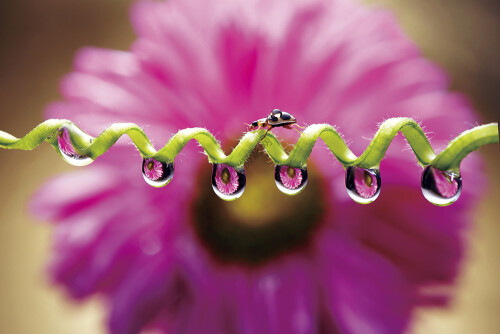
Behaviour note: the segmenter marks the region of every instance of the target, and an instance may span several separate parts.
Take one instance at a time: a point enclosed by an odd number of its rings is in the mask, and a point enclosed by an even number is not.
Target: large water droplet
[[[161,162],[152,158],[148,158],[143,160],[142,167],[142,173],[145,181],[150,185],[154,187],[162,187],[168,184],[172,180],[174,173],[174,167],[173,163],[167,163]]]
[[[433,204],[440,206],[446,206],[451,204],[457,200],[461,193],[462,185],[462,181],[459,175],[449,171],[442,171],[430,165],[423,170],[421,181],[421,187],[424,197]]]
[[[381,187],[381,180],[379,171],[374,169],[367,169],[359,167],[351,166],[346,169],[346,186],[349,196],[358,203],[363,204],[367,204],[372,202],[379,196]]]
[[[60,128],[57,132],[57,141],[59,150],[64,160],[68,163],[74,166],[84,166],[88,165],[94,161],[90,157],[78,154],[74,148],[71,140],[70,133],[68,127],[72,126],[76,128],[76,126],[72,125],[68,125]],[[89,138],[89,145],[91,142]]]
[[[295,195],[302,191],[305,187],[307,183],[307,169],[296,168],[288,166],[275,165],[275,181],[277,186],[280,191],[288,195]]]
[[[246,178],[245,173],[243,169],[239,171],[230,166],[223,164],[213,164],[212,179],[212,186],[215,193],[221,198],[225,200],[230,201],[234,200],[238,198],[243,194],[246,184]]]

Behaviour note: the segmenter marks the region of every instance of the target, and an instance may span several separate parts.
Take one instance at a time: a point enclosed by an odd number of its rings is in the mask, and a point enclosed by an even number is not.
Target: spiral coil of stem
[[[57,132],[64,128],[68,130],[73,147],[79,155],[88,157],[94,160],[106,152],[123,134],[129,136],[143,158],[153,158],[162,162],[172,162],[190,140],[196,140],[203,148],[211,163],[225,164],[241,169],[254,148],[261,142],[270,158],[275,164],[301,168],[306,166],[308,158],[317,140],[321,138],[344,167],[353,166],[377,169],[394,137],[400,132],[405,136],[419,163],[423,166],[431,165],[441,170],[447,170],[459,173],[460,162],[470,153],[483,145],[499,142],[498,123],[492,123],[475,127],[462,133],[452,140],[442,152],[436,154],[420,126],[412,118],[392,118],[383,122],[364,152],[358,157],[349,148],[341,136],[333,126],[328,124],[316,124],[306,127],[288,155],[278,139],[271,133],[266,134],[266,130],[251,131],[244,134],[237,145],[229,155],[225,154],[216,138],[205,128],[189,128],[180,130],[157,152],[143,130],[138,125],[131,123],[115,123],[108,127],[97,137],[92,137],[81,130],[69,120],[54,119],[46,120],[20,139],[0,130],[0,147],[7,149],[31,150],[39,146],[42,142],[47,141],[60,153],[57,138]]]

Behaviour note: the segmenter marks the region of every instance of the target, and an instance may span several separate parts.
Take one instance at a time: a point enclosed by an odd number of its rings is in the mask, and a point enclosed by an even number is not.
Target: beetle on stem
[[[268,116],[268,117],[257,120],[251,123],[250,130],[255,130],[266,129],[266,135],[272,129],[276,127],[283,127],[287,129],[294,129],[300,133],[297,129],[291,127],[294,125],[299,128],[303,128],[295,123],[297,123],[295,118],[291,114],[282,111],[278,109],[273,109],[271,113]]]

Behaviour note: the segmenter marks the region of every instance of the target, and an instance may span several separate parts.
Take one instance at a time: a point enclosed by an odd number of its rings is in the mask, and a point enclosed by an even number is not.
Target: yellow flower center
[[[369,172],[365,171],[364,172],[364,176],[363,174],[365,184],[369,187],[372,187],[373,183],[371,174]]]
[[[221,180],[224,184],[228,184],[230,182],[231,178],[230,172],[229,171],[227,167],[225,167],[221,172]]]
[[[299,195],[289,196],[279,191],[274,181],[274,166],[269,163],[269,158],[262,153],[252,153],[256,156],[248,160],[252,163],[245,166],[246,188],[241,198],[230,202],[221,200],[206,183],[210,178],[209,170],[206,170],[206,164],[200,171],[196,197],[192,204],[192,217],[191,221],[201,242],[215,258],[223,262],[236,262],[242,264],[254,265],[262,263],[280,254],[307,246],[312,233],[320,223],[326,208],[324,201],[327,197],[323,192],[322,183],[319,173],[310,165],[314,172],[310,173],[307,187]],[[224,183],[230,175],[224,168],[221,172],[221,178]],[[294,177],[295,169],[289,168],[287,172],[290,177]]]

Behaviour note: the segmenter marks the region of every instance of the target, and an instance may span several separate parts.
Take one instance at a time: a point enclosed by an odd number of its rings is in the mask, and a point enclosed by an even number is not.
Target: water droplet
[[[307,169],[296,168],[288,166],[275,165],[275,181],[277,186],[280,191],[288,195],[295,195],[302,191],[305,187],[307,183]]]
[[[461,193],[462,185],[462,181],[459,175],[449,171],[442,171],[434,167],[429,165],[424,170],[422,174],[421,183],[422,193],[427,200],[433,204],[440,206],[446,206],[451,204],[457,200]]]
[[[243,194],[246,184],[246,178],[245,173],[243,169],[239,171],[230,166],[223,164],[213,164],[212,181],[212,186],[215,193],[221,198],[225,200],[230,201],[234,200],[238,198]]]
[[[349,196],[356,202],[362,204],[368,204],[374,201],[379,196],[381,187],[381,180],[379,171],[375,169],[367,169],[359,167],[351,166],[346,169],[346,186]]]
[[[74,148],[71,140],[70,133],[68,127],[77,127],[73,125],[67,125],[60,128],[57,132],[57,141],[59,150],[64,160],[68,163],[74,166],[84,166],[88,165],[94,161],[90,157],[78,154]]]
[[[164,163],[152,158],[148,158],[143,160],[142,167],[142,173],[145,181],[150,185],[154,187],[162,187],[168,184],[172,180],[174,173],[174,167],[173,163]]]

